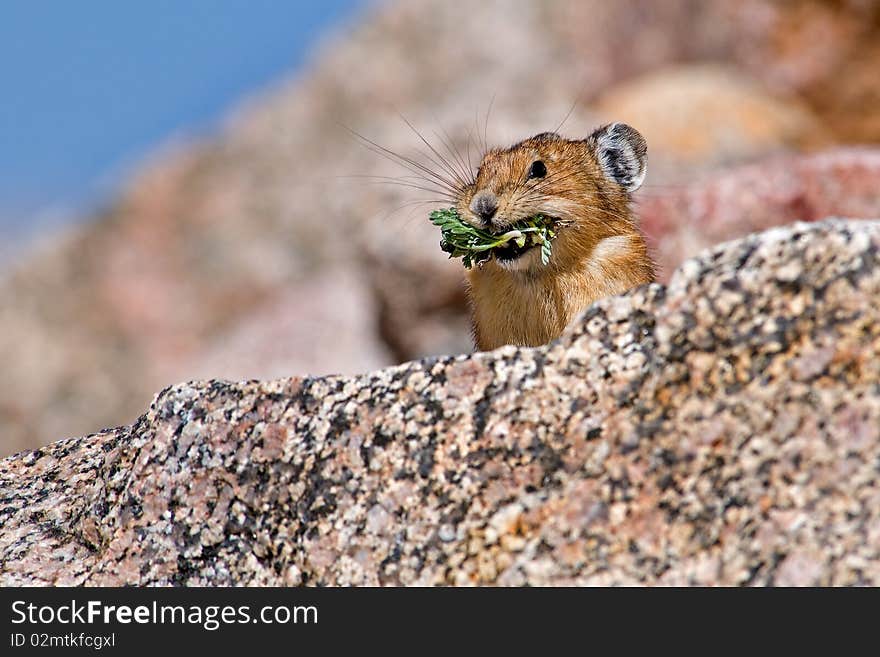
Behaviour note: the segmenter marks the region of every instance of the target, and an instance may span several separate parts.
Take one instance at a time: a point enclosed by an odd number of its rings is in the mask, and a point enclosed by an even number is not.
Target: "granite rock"
[[[716,247],[681,265],[667,286],[650,285],[595,303],[558,341],[537,349],[506,347],[492,352],[417,361],[355,377],[320,377],[234,383],[215,380],[181,384],[162,391],[134,424],[7,457],[0,465],[0,580],[3,584],[208,585],[628,584],[813,585],[880,584],[880,222],[829,220],[778,228]]]

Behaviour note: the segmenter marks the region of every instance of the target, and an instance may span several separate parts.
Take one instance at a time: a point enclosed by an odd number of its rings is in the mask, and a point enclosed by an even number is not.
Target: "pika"
[[[478,350],[489,350],[503,345],[538,346],[557,338],[576,316],[596,300],[655,280],[655,269],[632,209],[632,193],[639,188],[645,178],[647,147],[643,136],[631,126],[618,122],[599,127],[585,139],[571,141],[551,132],[539,134],[504,149],[491,149],[483,156],[473,182],[461,189],[455,205],[463,220],[482,230],[501,234],[516,222],[539,214],[553,220],[558,233],[552,244],[552,256],[546,265],[541,262],[540,248],[534,246],[518,247],[513,243],[494,249],[488,262],[467,272],[474,340]]]

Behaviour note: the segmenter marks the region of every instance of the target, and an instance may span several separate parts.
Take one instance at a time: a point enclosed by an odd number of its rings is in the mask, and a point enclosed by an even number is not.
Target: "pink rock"
[[[642,226],[653,245],[663,281],[685,259],[712,245],[761,230],[798,221],[813,221],[830,216],[865,218],[880,216],[880,150],[866,148],[830,150],[816,155],[782,157],[724,172],[679,188],[649,189],[638,196],[638,212]]]

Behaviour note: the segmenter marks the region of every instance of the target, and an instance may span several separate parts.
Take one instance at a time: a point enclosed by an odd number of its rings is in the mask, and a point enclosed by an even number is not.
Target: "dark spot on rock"
[[[661,475],[657,482],[658,486],[662,492],[674,486],[674,479],[672,475],[668,473]]]
[[[426,447],[419,452],[417,457],[418,463],[418,474],[424,478],[429,477],[434,464],[434,447]]]
[[[362,443],[359,450],[360,455],[364,465],[365,469],[369,469],[369,466],[373,450],[372,446],[365,443]]]
[[[474,438],[480,438],[483,434],[487,421],[487,417],[488,411],[491,406],[491,395],[488,387],[482,398],[475,405],[473,414],[474,420]]]

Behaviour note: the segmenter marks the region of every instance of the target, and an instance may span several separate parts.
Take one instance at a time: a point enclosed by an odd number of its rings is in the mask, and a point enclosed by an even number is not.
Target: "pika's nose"
[[[496,196],[493,192],[486,190],[482,190],[475,195],[470,205],[471,211],[478,216],[484,225],[488,225],[498,209],[498,200]]]

